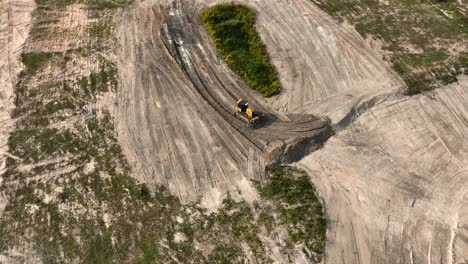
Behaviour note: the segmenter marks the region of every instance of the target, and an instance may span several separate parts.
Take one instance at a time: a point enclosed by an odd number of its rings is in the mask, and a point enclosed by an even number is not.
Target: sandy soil
[[[281,114],[268,107],[260,96],[248,88],[234,75],[217,55],[198,17],[202,5],[177,2],[171,5],[154,2],[137,3],[124,17],[119,32],[122,48],[119,68],[121,81],[117,121],[118,134],[126,154],[134,165],[138,177],[151,186],[162,184],[184,201],[193,201],[207,193],[212,198],[218,197],[218,190],[239,190],[245,199],[251,200],[254,192],[247,179],[263,177],[266,166],[273,163],[294,161],[318,147],[331,135],[330,120],[309,115],[289,115]],[[269,114],[265,124],[259,129],[249,129],[244,122],[233,117],[234,106],[238,98],[248,98],[251,104]]]
[[[268,49],[274,64],[278,70],[283,88],[282,94],[267,100],[274,108],[285,112],[312,113],[330,116],[334,123],[338,123],[349,113],[350,109],[366,102],[377,96],[381,99],[399,92],[404,87],[404,83],[390,70],[367,44],[358,33],[350,27],[339,24],[322,11],[310,1],[256,1],[252,3],[248,1],[242,1],[250,4],[258,13],[257,28]]]
[[[361,38],[353,30],[343,29],[308,1],[262,1],[248,2],[257,12],[259,30],[280,73],[284,88],[282,94],[274,99],[264,99],[247,88],[228,68],[216,53],[198,18],[200,11],[216,1],[147,1],[135,3],[122,19],[118,34],[122,47],[120,62],[122,88],[119,97],[118,131],[126,153],[136,169],[138,178],[150,184],[163,184],[183,199],[193,200],[206,192],[216,193],[218,188],[225,190],[248,186],[244,184],[245,178],[258,178],[262,176],[266,164],[293,161],[289,158],[279,157],[282,151],[295,144],[298,138],[319,136],[308,150],[316,148],[325,137],[318,129],[328,123],[326,119],[314,121],[314,116],[286,116],[287,113],[304,113],[330,116],[336,124],[343,119],[347,120],[350,110],[371,100],[373,104],[391,94],[397,93],[402,85],[401,81],[391,73],[371,50],[367,48]],[[271,115],[268,123],[264,128],[253,131],[245,129],[245,125],[232,117],[232,109],[236,98],[248,98],[252,104]],[[300,159],[307,151],[300,150],[293,159]]]
[[[22,46],[28,36],[31,19],[31,13],[35,6],[33,0],[25,0],[15,1],[3,0],[0,6],[0,175],[4,172],[6,155],[8,154],[8,149],[7,142],[9,134],[14,127],[14,123],[10,116],[14,107],[14,87],[17,81],[17,75],[22,70],[22,66],[20,62],[20,55]],[[0,192],[0,216],[3,211],[5,203],[3,195]],[[0,177],[0,182],[3,180]]]
[[[468,149],[468,104],[466,100],[468,93],[468,77],[463,77],[459,84],[454,84],[430,94],[398,99],[389,100],[365,112],[348,127],[329,140],[324,148],[310,155],[298,163],[305,168],[320,191],[325,202],[330,222],[328,238],[327,263],[465,263],[468,250],[467,239]]]
[[[13,123],[10,117],[11,112],[14,108],[14,86],[17,81],[17,75],[22,70],[22,66],[20,62],[20,55],[22,46],[28,36],[31,19],[31,13],[35,6],[32,0],[11,1],[5,0],[0,6],[0,175],[4,164],[5,152],[7,152],[7,143],[8,133],[13,127]]]
[[[198,19],[200,10],[217,1],[154,1],[135,2],[122,18],[118,34],[122,47],[119,69],[122,85],[118,97],[118,133],[126,154],[136,169],[136,177],[150,185],[163,184],[185,202],[203,197],[207,207],[215,205],[226,190],[238,189],[249,199],[255,194],[246,179],[263,177],[264,168],[269,163],[294,161],[312,151],[330,135],[326,118],[317,119],[313,116],[329,115],[338,132],[326,144],[324,148],[312,153],[297,164],[308,171],[324,201],[330,222],[325,263],[462,263],[467,251],[467,181],[466,166],[468,106],[464,100],[468,89],[466,80],[431,94],[404,98],[398,94],[404,86],[401,80],[391,72],[360,36],[350,28],[340,26],[307,0],[263,1],[245,1],[258,13],[258,29],[280,74],[284,90],[277,98],[264,99],[248,89],[227,67],[217,55]],[[239,97],[249,98],[252,103],[273,116],[265,127],[256,131],[247,130],[243,123],[231,117],[233,102]],[[301,150],[287,151],[290,146],[300,146]],[[313,114],[294,117],[290,113]]]
[[[185,202],[200,199],[203,206],[214,210],[227,190],[239,190],[243,199],[254,200],[257,194],[247,179],[264,177],[265,167],[275,163],[289,163],[302,159],[296,164],[307,170],[324,201],[329,221],[326,263],[464,263],[468,258],[468,109],[468,78],[462,77],[460,82],[428,94],[405,98],[398,95],[403,85],[354,30],[337,24],[308,0],[284,0],[242,1],[254,7],[258,15],[258,29],[280,74],[283,86],[283,94],[271,99],[264,99],[247,88],[228,68],[218,56],[198,19],[200,10],[217,1],[188,0],[182,1],[147,0],[135,3],[121,18],[118,36],[121,46],[119,65],[121,84],[116,112],[118,136],[138,178],[152,186],[162,184]],[[14,106],[13,87],[21,67],[18,58],[29,29],[34,0],[11,1],[3,0],[0,6],[0,175],[6,151],[7,134],[14,126],[10,114]],[[64,16],[59,16],[61,40],[42,44],[54,52],[76,47],[90,22],[81,6],[71,6]],[[248,98],[252,104],[270,114],[265,126],[257,130],[251,130],[232,116],[232,106],[239,97]],[[331,136],[330,119],[338,131],[324,147],[310,154]],[[100,105],[111,107],[113,96],[103,96]],[[4,204],[0,193],[0,213]],[[35,51],[37,47],[31,46],[26,50]]]
[[[94,20],[89,18],[88,11],[85,5],[79,4],[67,5],[62,11],[58,9],[48,12],[43,12],[43,15],[39,14],[35,15],[36,22],[40,22],[36,24],[35,32],[31,32],[31,36],[35,41],[29,41],[25,51],[30,52],[38,51],[45,52],[62,52],[80,47],[87,44],[86,43],[89,39],[87,28]]]

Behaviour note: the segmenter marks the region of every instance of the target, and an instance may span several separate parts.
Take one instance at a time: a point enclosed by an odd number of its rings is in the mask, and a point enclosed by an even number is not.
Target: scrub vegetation
[[[306,247],[319,256],[324,253],[324,249],[326,230],[326,221],[321,203],[312,184],[308,175],[303,171],[290,167],[282,167],[272,171],[266,184],[259,187],[260,194],[265,199],[273,202],[275,210],[279,215],[278,220],[280,224],[285,226],[293,242],[298,243],[305,243]],[[263,216],[268,218],[268,215]]]
[[[279,93],[281,88],[279,80],[275,68],[271,65],[266,48],[259,36],[255,27],[255,14],[250,8],[244,5],[234,4],[219,4],[212,7],[201,14],[201,18],[218,51],[233,71],[237,73],[250,87],[258,91],[265,97],[269,97]]]
[[[383,57],[403,79],[408,85],[408,94],[415,94],[457,81],[457,74],[468,74],[468,9],[454,0],[390,0],[386,1],[372,0],[343,1],[337,0],[313,0],[321,8],[340,21],[347,21],[355,26],[356,30],[366,38],[373,38],[382,41]]]
[[[48,62],[54,55],[54,53],[48,52],[42,52],[38,53],[23,53],[21,56],[22,62],[27,69],[29,71],[33,72],[37,70],[41,67],[48,63]]]

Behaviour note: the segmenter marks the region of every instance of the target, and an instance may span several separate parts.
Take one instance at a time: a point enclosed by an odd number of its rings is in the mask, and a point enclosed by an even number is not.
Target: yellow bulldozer
[[[242,99],[237,100],[237,105],[235,109],[234,115],[238,117],[242,120],[246,122],[249,127],[254,128],[256,127],[265,116],[265,114],[261,112],[255,110],[249,106],[248,102]]]

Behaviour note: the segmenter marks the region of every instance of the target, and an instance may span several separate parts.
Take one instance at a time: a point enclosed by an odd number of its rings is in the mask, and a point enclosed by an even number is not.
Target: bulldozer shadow
[[[256,127],[257,128],[267,128],[271,126],[277,121],[280,119],[275,115],[271,113],[265,113],[264,116],[261,121]]]

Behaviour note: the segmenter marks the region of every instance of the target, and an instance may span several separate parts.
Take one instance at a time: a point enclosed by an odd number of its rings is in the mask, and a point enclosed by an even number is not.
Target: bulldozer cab
[[[248,104],[245,100],[241,99],[239,99],[237,103],[237,106],[240,110],[240,112],[245,113],[246,113],[246,112],[248,108]]]
[[[239,99],[237,103],[238,112],[239,111],[242,113],[244,113],[251,119],[257,116],[259,116],[258,115],[255,110],[250,107],[249,106],[248,102],[242,99]]]

